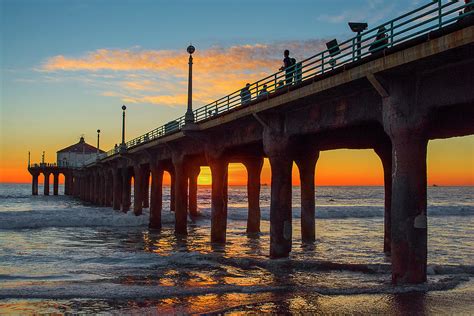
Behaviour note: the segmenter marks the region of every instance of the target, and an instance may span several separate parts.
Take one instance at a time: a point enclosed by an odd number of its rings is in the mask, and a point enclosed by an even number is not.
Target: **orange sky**
[[[377,155],[371,150],[334,150],[321,152],[316,169],[316,185],[383,185],[383,172],[381,163]],[[430,141],[428,147],[428,185],[474,185],[474,136],[469,136],[444,140]],[[31,177],[27,171],[27,154],[23,157],[16,161],[12,161],[0,167],[0,182],[10,182],[27,183],[31,182]],[[245,185],[247,175],[244,166],[240,164],[229,164],[229,185]],[[212,184],[209,167],[202,167],[199,179],[199,184],[204,185]],[[270,184],[271,176],[269,163],[266,159],[262,172],[261,184]],[[294,164],[293,173],[293,184],[299,184],[298,168]],[[169,177],[165,173],[165,183],[169,183]],[[53,161],[52,158],[46,161]]]

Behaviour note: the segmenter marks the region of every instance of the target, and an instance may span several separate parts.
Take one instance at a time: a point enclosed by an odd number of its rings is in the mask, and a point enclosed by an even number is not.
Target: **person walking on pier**
[[[289,54],[289,50],[285,50],[284,53],[284,57],[283,61],[284,65],[279,69],[281,70],[285,70],[286,85],[287,84],[288,85],[292,84],[294,72],[294,67],[296,63],[296,59],[292,58],[290,58]]]
[[[241,99],[241,103],[242,105],[246,105],[246,104],[250,103],[251,99],[250,85],[248,82],[245,87],[241,89],[240,95]]]

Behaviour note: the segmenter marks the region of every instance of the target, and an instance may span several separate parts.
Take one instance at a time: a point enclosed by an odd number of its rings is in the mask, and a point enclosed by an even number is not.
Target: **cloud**
[[[394,10],[395,6],[393,3],[387,3],[386,1],[376,0],[366,0],[365,5],[361,5],[359,9],[350,9],[344,10],[336,14],[323,14],[319,15],[317,19],[322,22],[335,23],[345,23],[350,22],[365,21],[371,23],[375,23],[380,21],[388,16]]]
[[[79,80],[83,83],[103,91],[99,95],[110,97],[120,98],[123,102],[155,104],[166,106],[185,106],[187,96],[188,54],[180,50],[145,50],[138,47],[128,49],[100,49],[86,53],[78,57],[69,57],[61,55],[54,56],[45,60],[39,68],[47,77],[60,78],[64,80]],[[323,49],[325,41],[321,40],[308,40],[306,41],[291,41],[271,43],[261,43],[223,47],[214,46],[207,49],[198,49],[193,55],[194,59],[193,68],[193,99],[202,105],[224,96],[237,90],[244,86],[246,82],[253,82],[278,70],[282,63],[282,54],[284,49],[289,49],[292,55],[299,60],[317,53]]]

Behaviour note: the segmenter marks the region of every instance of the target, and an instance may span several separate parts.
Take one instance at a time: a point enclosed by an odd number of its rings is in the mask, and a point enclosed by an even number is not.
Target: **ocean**
[[[247,203],[245,187],[229,187],[227,243],[223,245],[210,244],[210,187],[198,187],[198,207],[202,216],[194,221],[188,220],[188,237],[176,237],[173,232],[174,216],[169,210],[169,187],[164,187],[163,230],[148,230],[148,209],[141,217],[114,211],[110,208],[92,206],[68,196],[31,196],[30,184],[0,184],[0,314],[64,313],[139,314],[223,313],[232,314],[262,313],[377,314],[447,314],[474,313],[474,187],[428,187],[428,283],[414,286],[391,286],[390,281],[390,259],[383,254],[383,187],[316,187],[316,243],[303,245],[300,240],[299,187],[293,187],[293,249],[289,259],[269,260],[269,216],[270,188],[263,185],[261,196],[262,219],[261,224],[262,233],[257,236],[246,236]]]

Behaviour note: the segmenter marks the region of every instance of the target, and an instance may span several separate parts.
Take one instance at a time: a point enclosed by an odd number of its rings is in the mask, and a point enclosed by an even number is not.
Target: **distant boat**
[[[435,184],[431,185],[434,187],[438,187],[439,186]]]

